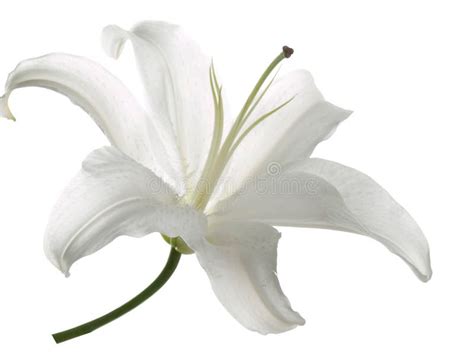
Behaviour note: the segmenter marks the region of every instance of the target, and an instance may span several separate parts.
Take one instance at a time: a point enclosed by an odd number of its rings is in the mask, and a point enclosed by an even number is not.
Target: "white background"
[[[19,122],[0,120],[0,354],[201,354],[435,354],[473,354],[474,242],[472,229],[474,94],[473,10],[470,1],[216,1],[37,1],[1,0],[0,43],[0,81],[4,81],[19,60],[57,50],[84,55],[100,61],[139,92],[138,82],[130,48],[118,63],[105,57],[100,47],[99,35],[103,26],[112,23],[127,27],[142,19],[166,20],[184,25],[213,57],[235,112],[260,72],[285,43],[297,50],[282,70],[300,67],[310,70],[328,101],[355,111],[330,140],[317,147],[315,155],[334,160],[366,172],[384,186],[418,220],[430,242],[434,275],[429,284],[420,283],[405,264],[371,239],[340,232],[284,228],[279,250],[279,278],[293,305],[307,320],[307,324],[285,334],[264,336],[246,330],[230,317],[213,295],[206,275],[193,257],[184,257],[174,277],[158,294],[130,314],[92,334],[57,346],[49,334],[88,320],[114,308],[137,293],[155,277],[165,261],[169,248],[156,234],[140,239],[122,237],[96,254],[77,262],[67,280],[43,257],[42,235],[51,207],[88,152],[107,142],[86,114],[63,97],[41,89],[20,89],[11,96],[11,107]]]

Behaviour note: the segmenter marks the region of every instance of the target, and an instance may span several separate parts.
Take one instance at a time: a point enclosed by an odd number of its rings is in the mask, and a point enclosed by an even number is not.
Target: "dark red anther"
[[[287,46],[283,46],[283,52],[286,58],[290,58],[291,56],[294,52],[295,51],[291,48]]]

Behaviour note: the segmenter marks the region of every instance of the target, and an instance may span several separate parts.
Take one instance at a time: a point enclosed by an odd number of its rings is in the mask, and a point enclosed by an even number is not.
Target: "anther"
[[[291,56],[294,52],[295,51],[291,48],[287,46],[283,46],[283,51],[285,58],[290,58]]]

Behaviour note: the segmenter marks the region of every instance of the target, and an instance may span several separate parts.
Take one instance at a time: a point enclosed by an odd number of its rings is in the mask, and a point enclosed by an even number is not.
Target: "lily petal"
[[[211,58],[204,54],[196,43],[187,36],[179,26],[174,25],[163,22],[143,22],[136,25],[131,31],[127,31],[117,26],[113,25],[106,27],[103,32],[103,47],[110,56],[116,58],[120,55],[124,43],[128,40],[132,42],[135,52],[141,76],[148,95],[150,107],[158,116],[163,118],[167,125],[173,127],[178,146],[180,150],[188,183],[188,190],[193,190],[203,168],[208,153],[213,130],[214,116],[214,108],[211,88],[209,82],[209,70],[211,63]]]
[[[388,249],[402,258],[422,281],[428,281],[432,274],[430,262],[429,247],[422,231],[413,218],[379,185],[368,176],[356,170],[337,163],[321,159],[306,159],[282,170],[280,174],[263,176],[244,190],[234,200],[230,199],[221,203],[219,217],[235,220],[251,220],[274,225],[322,228],[347,231],[372,237],[385,245]]]
[[[289,104],[264,121],[246,137],[244,141],[236,150],[209,204],[208,212],[212,212],[214,205],[234,193],[251,179],[267,170],[270,164],[276,164],[283,165],[289,162],[309,157],[318,143],[330,137],[340,122],[347,118],[352,112],[339,108],[324,100],[322,95],[316,87],[310,73],[303,70],[288,73],[272,85],[249,119],[250,122],[290,99],[295,97]]]
[[[0,100],[1,114],[14,118],[8,107],[8,97],[15,88],[36,86],[50,89],[58,92],[70,98],[72,102],[78,105],[88,113],[114,146],[135,160],[148,167],[179,189],[179,177],[170,162],[177,159],[172,152],[165,148],[162,136],[165,132],[165,128],[155,126],[136,100],[123,84],[109,72],[98,64],[85,58],[66,54],[54,53],[40,57],[22,61],[9,76],[6,85],[6,93]]]
[[[140,237],[153,232],[161,232],[169,236],[182,236],[189,239],[192,234],[195,238],[203,237],[206,227],[206,220],[203,214],[191,208],[178,205],[176,192],[168,185],[150,171],[113,147],[104,147],[93,152],[85,159],[81,170],[62,194],[53,210],[46,230],[44,246],[46,254],[53,264],[67,275],[72,264],[78,259],[93,253],[109,243],[118,236],[125,235]]]
[[[288,300],[282,291],[276,274],[277,258],[277,249],[280,233],[272,227],[261,223],[247,222],[224,222],[211,225],[208,232],[207,239],[199,239],[195,234],[184,240],[195,252],[201,265],[207,273],[216,296],[231,315],[245,327],[263,334],[284,332],[304,324],[304,320],[297,312],[293,311]]]

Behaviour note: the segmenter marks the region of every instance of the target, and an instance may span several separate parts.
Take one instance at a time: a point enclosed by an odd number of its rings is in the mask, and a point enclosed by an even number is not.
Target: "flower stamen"
[[[228,159],[232,155],[235,150],[243,140],[253,129],[267,118],[275,113],[291,102],[295,97],[294,95],[293,97],[288,100],[282,104],[265,114],[261,116],[252,123],[239,137],[232,146],[228,154]]]
[[[278,67],[276,72],[263,91],[259,96],[253,103],[249,110],[247,112],[243,120],[241,121],[246,122],[247,120],[253,112],[260,102],[267,92],[270,87],[273,83],[280,70],[280,67]],[[239,131],[242,127],[242,124],[239,128]]]
[[[221,147],[223,127],[223,119],[224,115],[222,95],[222,87],[218,84],[213,63],[211,65],[209,71],[210,82],[214,104],[215,116],[214,130],[208,157],[203,170],[197,187],[192,198],[192,204],[197,208],[203,210],[207,204],[213,192],[217,182],[230,158],[240,144],[251,131],[266,119],[290,103],[295,98],[293,97],[277,107],[259,117],[240,134],[247,121],[269,89],[278,73],[278,70],[261,93],[261,89],[271,74],[283,59],[290,57],[295,52],[291,48],[284,46],[281,53],[271,62],[259,79],[249,95],[227,136]]]
[[[286,58],[289,58],[288,54],[293,50],[286,46],[284,46],[281,53],[273,60],[261,76],[254,87],[237,117],[231,130],[228,137],[233,140],[245,122],[248,117],[247,113],[259,92],[261,88],[267,79],[280,62]]]

